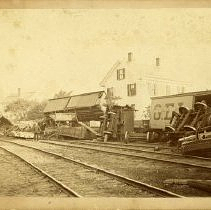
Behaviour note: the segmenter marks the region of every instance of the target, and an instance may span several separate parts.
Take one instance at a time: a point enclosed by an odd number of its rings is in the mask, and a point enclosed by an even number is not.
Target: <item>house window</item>
[[[166,85],[166,95],[170,95],[171,93],[171,89],[170,85]]]
[[[160,66],[160,58],[157,57],[156,60],[156,66]]]
[[[118,69],[117,72],[117,80],[121,80],[125,79],[125,68],[121,69]]]
[[[114,95],[114,88],[112,86],[111,88],[107,88],[107,96],[109,97],[113,97]]]
[[[132,84],[128,84],[127,86],[128,96],[132,96],[136,95],[136,83]]]

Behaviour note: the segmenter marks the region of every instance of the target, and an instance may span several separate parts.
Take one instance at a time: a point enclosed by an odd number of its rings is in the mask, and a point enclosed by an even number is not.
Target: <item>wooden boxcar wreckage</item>
[[[13,126],[12,122],[8,119],[2,115],[1,117],[0,115],[0,134],[3,135],[7,135],[8,132],[10,132],[10,130]]]
[[[104,140],[105,142],[109,139],[116,139],[121,142],[124,141],[127,143],[129,139],[130,135],[134,130],[134,108],[129,106],[122,106],[114,105],[111,107],[107,107],[105,114],[101,117],[101,121],[100,132],[101,136],[104,136]]]
[[[151,111],[150,128],[147,134],[147,138],[149,142],[157,141],[162,139],[169,142],[170,144],[177,145],[180,150],[185,154],[211,150],[211,91],[200,91],[198,92],[193,92],[168,96],[154,97],[151,98]]]
[[[88,93],[61,98],[50,99],[44,110],[44,112],[46,119],[46,133],[49,138],[55,135],[59,137],[69,137],[81,139],[91,138],[95,137],[95,131],[92,129],[86,129],[90,121],[98,119],[103,113],[101,106],[101,101],[103,98],[105,93],[102,90],[97,92]]]
[[[107,106],[105,98],[105,91],[97,91],[99,92],[94,92],[71,96],[62,98],[50,99],[47,105],[44,110],[46,118],[46,125],[47,123],[46,132],[48,139],[56,135],[59,137],[69,137],[79,139],[89,139],[100,138],[106,140],[116,138],[114,139],[123,140],[128,138],[129,134],[133,131],[134,123],[134,111],[131,107],[127,106]],[[92,122],[97,122],[94,124],[99,124],[94,128],[91,126]]]

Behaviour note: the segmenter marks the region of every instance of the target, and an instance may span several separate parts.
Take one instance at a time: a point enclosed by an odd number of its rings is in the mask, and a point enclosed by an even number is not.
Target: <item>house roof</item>
[[[156,96],[150,98],[152,99],[167,98],[175,97],[190,96],[198,96],[207,95],[211,95],[211,90],[205,90],[207,91],[202,91],[190,92],[177,94],[165,96]]]
[[[105,91],[97,91],[99,92],[94,92],[88,93],[72,96],[71,97],[66,107],[68,109],[80,108],[89,107],[90,107],[101,104],[100,103],[100,100],[104,92]]]
[[[113,73],[121,62],[119,61],[117,61],[108,72],[100,83],[100,86],[104,86],[106,81],[111,77]]]
[[[75,109],[79,108],[92,107],[100,104],[100,100],[103,95],[104,91],[98,91],[96,92],[86,93],[78,95],[76,95],[68,97],[58,98],[54,99],[50,99],[44,110],[44,113],[54,112],[63,111],[66,109]]]
[[[136,80],[149,79],[156,80],[156,81],[160,80],[165,81],[177,83],[183,85],[190,85],[190,81],[189,83],[185,78],[185,80],[176,78],[173,76],[169,74],[169,66],[165,63],[162,65],[157,67],[153,62],[154,56],[149,56],[145,59],[147,60],[141,58],[139,59],[134,58],[132,61],[128,62],[128,59],[124,58],[120,60],[117,61],[112,67],[101,81],[99,86],[106,86],[107,81],[115,74],[117,69],[125,68],[126,70],[126,76],[131,82],[135,82]],[[180,65],[180,70],[182,71],[181,67]]]
[[[44,113],[50,112],[63,111],[67,105],[68,101],[69,101],[70,97],[66,97],[62,98],[50,99],[44,110]]]

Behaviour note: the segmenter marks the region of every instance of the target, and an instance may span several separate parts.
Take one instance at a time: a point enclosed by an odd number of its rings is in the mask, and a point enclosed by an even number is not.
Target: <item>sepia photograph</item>
[[[7,209],[117,209],[208,209],[211,204],[211,42],[211,8],[206,0],[198,6],[194,0],[191,4],[162,1],[162,4],[154,1],[131,1],[131,5],[126,0],[121,3],[98,1],[78,1],[82,4],[71,1],[40,1],[34,4],[30,1],[10,1],[0,5],[0,164],[0,208]]]

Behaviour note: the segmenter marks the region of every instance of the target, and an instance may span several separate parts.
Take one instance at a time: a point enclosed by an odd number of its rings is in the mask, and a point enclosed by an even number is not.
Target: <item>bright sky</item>
[[[211,88],[211,9],[201,9],[197,8],[193,9],[174,9],[171,8],[167,9],[129,9],[107,10],[100,9],[92,10],[78,10],[74,9],[66,10],[59,9],[53,10],[19,10],[0,10],[0,70],[1,74],[0,81],[0,95],[6,95],[17,92],[18,86],[24,91],[39,91],[44,93],[46,97],[51,97],[61,89],[68,91],[72,90],[76,92],[85,91],[92,91],[99,87],[99,83],[115,62],[116,60],[126,56],[127,52],[133,51],[140,55],[144,60],[144,53],[148,50],[157,50],[161,52],[165,52],[163,56],[170,56],[183,66],[179,69],[176,67],[170,69],[169,75],[184,76],[184,78],[204,88]]]

